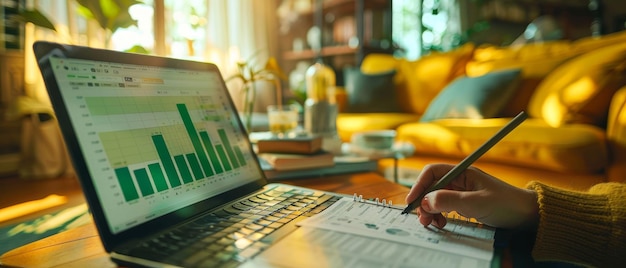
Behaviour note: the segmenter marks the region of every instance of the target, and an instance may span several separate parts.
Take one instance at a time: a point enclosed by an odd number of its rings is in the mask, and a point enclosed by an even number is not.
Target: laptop
[[[331,234],[325,230],[312,230],[298,226],[298,222],[324,210],[340,199],[342,195],[276,183],[269,183],[265,177],[218,68],[214,64],[153,56],[134,54],[47,42],[35,42],[34,51],[68,150],[105,250],[118,265],[134,267],[256,267],[385,266],[394,253],[381,258],[374,254],[360,255],[363,251],[359,244],[373,249],[373,245],[383,245],[377,240],[346,234]],[[397,244],[399,252],[418,252],[418,247]],[[389,252],[390,242],[384,246]]]

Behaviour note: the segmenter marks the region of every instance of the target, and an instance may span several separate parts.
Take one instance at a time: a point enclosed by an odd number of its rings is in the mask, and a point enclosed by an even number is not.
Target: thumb
[[[421,203],[421,207],[427,212],[433,214],[444,212],[464,210],[461,208],[464,206],[462,200],[465,193],[461,191],[445,190],[438,190],[427,194],[424,198]]]

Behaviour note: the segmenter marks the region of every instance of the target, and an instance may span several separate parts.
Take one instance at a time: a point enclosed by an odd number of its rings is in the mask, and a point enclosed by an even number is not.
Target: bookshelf
[[[0,125],[1,132],[0,133],[0,176],[11,175],[16,173],[19,162],[21,134],[21,122],[18,120],[7,120],[5,116],[7,110],[9,106],[18,96],[23,95],[24,81],[24,28],[23,24],[12,18],[25,6],[25,0],[2,0],[0,3],[0,11],[2,18],[0,22]]]
[[[23,50],[24,34],[23,24],[13,19],[12,16],[20,14],[18,13],[25,6],[25,0],[2,0],[0,3],[0,12],[2,15],[2,20],[0,21],[1,37],[0,35],[1,44],[0,51],[3,52],[7,50]]]
[[[365,55],[376,52],[385,53],[391,53],[393,49],[391,40],[392,36],[392,19],[391,0],[312,0],[298,8],[293,2],[289,9],[290,16],[288,20],[280,18],[281,28],[279,48],[280,52],[279,59],[281,67],[289,74],[299,62],[305,62],[310,65],[320,58],[337,73],[337,82],[341,85],[342,77],[341,71],[344,67],[359,66]]]

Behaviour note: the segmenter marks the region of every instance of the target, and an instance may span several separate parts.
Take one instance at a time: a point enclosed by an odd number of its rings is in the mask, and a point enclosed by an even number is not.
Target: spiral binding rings
[[[365,203],[391,208],[398,208],[393,206],[391,199],[387,202],[385,198],[381,200],[379,198],[371,199],[364,199],[362,195],[358,195],[355,192],[353,196],[353,201],[358,202]],[[475,219],[462,216],[456,212],[441,212],[444,217],[457,222],[476,223],[480,223]]]
[[[353,201],[365,203],[373,203],[378,206],[388,207],[392,207],[393,205],[391,200],[390,199],[388,203],[386,200],[387,199],[382,199],[382,202],[379,198],[375,198],[375,199],[373,202],[370,198],[370,200],[365,200],[362,195],[357,195],[355,192],[353,196]]]

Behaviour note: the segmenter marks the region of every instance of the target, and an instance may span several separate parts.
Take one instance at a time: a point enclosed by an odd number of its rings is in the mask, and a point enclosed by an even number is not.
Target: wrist
[[[533,190],[525,189],[524,207],[528,209],[525,213],[525,220],[521,226],[523,229],[527,229],[536,230],[538,226],[539,222],[539,208],[538,197],[537,192]]]

